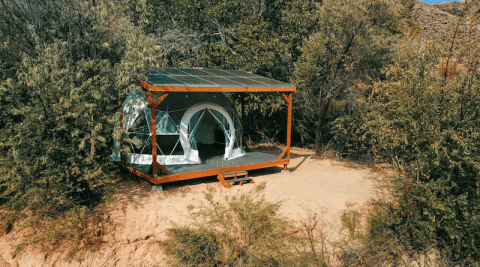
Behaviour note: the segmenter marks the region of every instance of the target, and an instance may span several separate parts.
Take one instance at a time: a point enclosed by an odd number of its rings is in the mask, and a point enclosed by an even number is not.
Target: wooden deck
[[[177,181],[212,176],[217,176],[218,174],[237,171],[245,171],[270,167],[284,165],[289,163],[290,159],[278,159],[278,155],[252,151],[254,152],[247,152],[244,156],[231,160],[226,160],[221,156],[208,158],[200,164],[180,165],[168,165],[162,166],[171,174],[159,173],[158,177],[152,176],[149,172],[150,165],[128,164],[121,164],[131,172],[144,179],[145,179],[154,184],[160,184]]]

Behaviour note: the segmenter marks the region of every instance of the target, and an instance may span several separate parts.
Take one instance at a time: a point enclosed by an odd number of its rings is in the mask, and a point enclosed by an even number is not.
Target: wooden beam
[[[156,108],[168,95],[168,93],[163,94],[157,101],[155,95],[155,94],[151,92],[147,93],[145,89],[143,93],[147,94],[147,98],[149,99],[151,106],[151,128],[152,150],[152,163],[149,170],[150,173],[150,169],[153,177],[157,177],[157,168],[160,168],[165,174],[169,175],[172,174],[161,165],[157,162],[157,151],[156,147],[157,143],[156,138]]]
[[[288,110],[287,127],[287,146],[288,148],[287,157],[290,157],[291,139],[291,130],[292,118],[293,100],[293,95],[294,94],[290,93],[288,98],[289,100]]]
[[[155,101],[155,102],[152,106],[152,108],[156,108],[168,95],[168,93],[164,93],[159,99]]]
[[[155,166],[159,168],[167,175],[171,175],[171,173],[163,166],[157,162],[156,162]]]
[[[286,101],[288,104],[288,108],[287,127],[287,140],[286,149],[288,149],[287,152],[287,158],[290,158],[291,154],[290,150],[291,148],[291,129],[292,117],[293,97],[293,93],[290,93],[287,98],[284,94],[281,94],[288,99],[286,99]],[[284,166],[284,171],[288,170],[288,167],[286,163]]]
[[[288,147],[286,147],[279,156],[278,159],[283,159],[288,152],[289,152],[290,148]]]
[[[121,166],[125,168],[130,172],[152,183],[155,183],[156,179],[156,178],[153,177],[138,170],[125,164],[120,164]]]
[[[287,97],[287,95],[283,93],[281,94],[285,102],[289,105],[290,105],[292,101],[289,97],[288,95]]]
[[[152,92],[158,91],[167,92],[292,92],[296,91],[296,86],[276,87],[241,87],[243,86],[235,87],[223,87],[217,86],[213,87],[207,86],[160,86],[152,85],[145,81],[140,82],[142,88]]]
[[[217,178],[222,185],[226,188],[230,188],[230,184],[226,182],[224,178],[225,178],[222,174],[218,174]]]
[[[291,159],[284,159],[268,162],[258,163],[247,165],[234,166],[230,167],[202,171],[186,173],[178,174],[173,174],[169,176],[157,177],[154,183],[156,184],[160,184],[177,181],[192,179],[201,177],[216,176],[219,174],[230,172],[239,171],[245,171],[270,167],[288,164]]]
[[[148,100],[150,101],[151,106],[154,106],[155,104],[156,95],[152,92],[149,92]]]
[[[245,110],[244,103],[245,94],[243,91],[241,94],[241,122],[242,132],[241,130],[242,149],[245,148],[247,148],[246,145],[244,134],[245,133],[244,128],[245,127],[244,120],[244,108]]]
[[[142,91],[145,95],[147,98],[148,99],[149,99],[151,92],[150,92],[145,88],[142,86]]]

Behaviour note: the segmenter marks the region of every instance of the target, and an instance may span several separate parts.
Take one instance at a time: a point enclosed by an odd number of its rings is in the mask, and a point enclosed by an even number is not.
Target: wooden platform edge
[[[193,172],[178,174],[174,174],[167,176],[153,177],[125,164],[119,164],[125,168],[132,173],[152,183],[157,185],[177,181],[186,180],[204,177],[213,176],[218,176],[218,174],[231,172],[238,171],[246,171],[271,167],[289,164],[290,159],[284,159],[280,160],[258,163],[221,168],[202,171]]]
[[[137,176],[146,180],[152,183],[156,184],[156,178],[153,177],[138,170],[123,163],[120,163],[119,165],[124,168],[126,169],[133,174],[137,175]]]

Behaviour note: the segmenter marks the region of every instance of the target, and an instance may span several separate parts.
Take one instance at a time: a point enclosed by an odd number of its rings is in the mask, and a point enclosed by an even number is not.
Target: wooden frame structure
[[[143,172],[131,166],[127,161],[125,155],[121,155],[121,165],[132,173],[156,185],[172,182],[210,176],[220,176],[226,173],[245,171],[283,165],[283,170],[288,172],[288,165],[290,161],[291,139],[292,108],[293,102],[293,93],[296,89],[294,85],[282,86],[207,86],[185,85],[181,86],[161,85],[155,84],[148,81],[142,81],[139,84],[147,98],[151,109],[151,130],[152,152],[152,162],[147,173]],[[227,92],[242,93],[242,136],[243,134],[244,93],[266,92],[279,93],[288,106],[287,125],[286,147],[275,160],[271,160],[264,162],[253,163],[237,166],[229,166],[205,170],[174,174],[167,170],[168,169],[157,162],[157,150],[156,109],[158,105],[168,98],[169,92],[216,92],[223,93]],[[163,92],[163,94],[157,98],[155,92]],[[159,175],[159,169],[163,175]],[[121,123],[124,120],[122,116]]]

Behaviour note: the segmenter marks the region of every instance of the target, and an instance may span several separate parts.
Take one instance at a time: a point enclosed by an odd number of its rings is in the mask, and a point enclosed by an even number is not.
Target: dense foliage
[[[353,154],[370,152],[380,162],[394,162],[398,168],[399,176],[394,186],[395,203],[384,205],[372,219],[372,239],[378,243],[383,243],[386,235],[395,239],[397,246],[423,254],[430,252],[431,248],[437,248],[447,264],[470,265],[480,260],[479,242],[480,168],[480,116],[479,112],[480,100],[478,91],[480,84],[479,66],[480,51],[474,37],[479,20],[477,14],[472,14],[460,19],[453,31],[439,37],[436,41],[421,42],[414,40],[405,41],[396,46],[394,64],[384,69],[386,80],[374,83],[372,93],[366,102],[350,116],[339,118],[335,123],[337,141],[342,142],[346,150]],[[401,258],[401,249],[389,247],[391,254]]]
[[[132,0],[129,1],[133,18],[139,19],[144,18],[147,22],[143,28],[149,33],[154,33],[169,66],[186,66],[245,70],[286,82],[291,82],[295,65],[301,54],[301,47],[305,38],[315,31],[319,17],[316,12],[322,1],[314,0],[305,1],[293,0],[231,1],[216,0],[200,1],[190,0],[170,1],[152,0],[148,1]],[[246,139],[256,142],[275,141],[285,142],[286,132],[285,122],[287,106],[279,94],[245,94],[245,128]],[[231,94],[233,100],[240,104],[241,95]]]
[[[303,48],[302,54],[295,70],[295,76],[299,91],[296,97],[302,108],[296,116],[301,117],[303,134],[304,138],[314,137],[317,152],[322,149],[322,144],[328,138],[322,138],[322,133],[328,133],[326,118],[332,102],[340,102],[350,98],[354,102],[355,95],[360,91],[354,87],[380,79],[382,66],[390,63],[390,43],[393,37],[401,33],[402,27],[399,16],[402,6],[393,1],[368,1],[324,1],[317,12],[318,20],[317,32],[310,35]]]
[[[2,47],[1,69],[0,100],[2,108],[0,118],[0,198],[3,203],[17,210],[27,207],[34,211],[50,213],[80,205],[86,205],[101,197],[101,189],[113,176],[107,157],[111,154],[112,134],[119,106],[118,97],[133,89],[136,77],[144,70],[146,65],[154,65],[155,43],[127,20],[119,16],[122,11],[120,6],[99,3],[95,6],[69,1],[36,3],[12,1],[2,7],[2,32],[13,31],[6,37]]]

